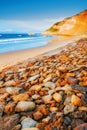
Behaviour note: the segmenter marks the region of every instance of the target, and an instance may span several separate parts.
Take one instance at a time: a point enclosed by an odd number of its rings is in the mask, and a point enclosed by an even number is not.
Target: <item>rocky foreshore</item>
[[[60,53],[48,56],[44,56],[31,61],[27,61],[25,64],[23,63],[19,65],[13,66],[3,70],[0,73],[0,130],[82,130],[87,129],[87,39],[83,39],[78,41],[78,42],[71,45],[71,44],[64,48]]]

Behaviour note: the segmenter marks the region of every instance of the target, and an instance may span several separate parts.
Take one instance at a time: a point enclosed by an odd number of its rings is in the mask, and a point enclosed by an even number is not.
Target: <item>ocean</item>
[[[28,35],[30,34],[25,34],[21,33],[23,34],[19,33],[21,34],[0,34],[0,54],[8,52],[16,51],[21,50],[32,48],[38,48],[36,47],[46,46],[44,45],[48,44],[49,40],[53,39],[52,38],[52,36],[44,36],[39,33],[33,34]]]

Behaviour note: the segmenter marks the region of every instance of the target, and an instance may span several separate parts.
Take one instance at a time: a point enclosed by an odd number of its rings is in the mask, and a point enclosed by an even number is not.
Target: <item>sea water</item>
[[[15,51],[27,49],[31,48],[35,48],[39,47],[44,46],[47,44],[48,44],[49,40],[53,39],[52,38],[51,36],[44,36],[39,33],[28,35],[30,34],[23,34],[19,33],[21,34],[0,34],[0,54],[3,53]]]

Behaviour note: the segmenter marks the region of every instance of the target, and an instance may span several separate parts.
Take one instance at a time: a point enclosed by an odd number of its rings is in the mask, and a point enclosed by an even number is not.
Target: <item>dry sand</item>
[[[37,48],[30,49],[19,51],[13,52],[2,54],[0,54],[0,70],[4,69],[3,68],[11,66],[26,60],[30,58],[32,58],[45,53],[51,51],[53,51],[50,53],[54,53],[53,52],[55,53],[55,48],[56,49],[64,46],[68,44],[73,42],[75,39],[73,38],[68,39],[59,41],[53,42],[50,43],[45,46]]]

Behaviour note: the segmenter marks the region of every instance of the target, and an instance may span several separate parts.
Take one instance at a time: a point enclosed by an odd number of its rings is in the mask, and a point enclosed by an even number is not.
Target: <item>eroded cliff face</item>
[[[87,34],[87,10],[84,10],[84,11],[71,17],[66,18],[62,21],[56,23],[51,27],[42,33],[45,35],[63,35],[70,36],[74,35]]]

